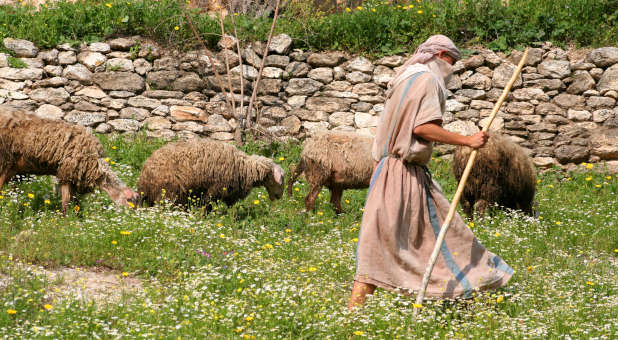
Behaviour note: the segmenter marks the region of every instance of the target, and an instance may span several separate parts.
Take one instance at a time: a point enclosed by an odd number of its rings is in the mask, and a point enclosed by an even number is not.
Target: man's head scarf
[[[402,75],[409,66],[415,64],[424,64],[435,58],[433,57],[442,51],[444,51],[456,61],[461,58],[461,54],[451,39],[443,35],[433,35],[426,40],[425,42],[418,46],[415,52],[395,74],[391,83],[401,75]]]

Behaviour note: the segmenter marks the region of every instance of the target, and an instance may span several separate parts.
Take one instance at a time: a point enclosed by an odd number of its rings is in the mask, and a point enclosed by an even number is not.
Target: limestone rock
[[[85,126],[92,126],[106,121],[106,114],[99,112],[89,112],[75,111],[75,110],[70,112],[64,116],[64,120],[71,123],[80,125]]]
[[[91,71],[95,71],[99,66],[104,64],[108,60],[103,54],[96,52],[83,52],[77,55],[77,61],[84,65]]]
[[[501,131],[504,129],[505,125],[504,119],[500,118],[501,117],[496,117],[493,121],[491,127],[490,125],[489,131]],[[489,117],[488,117],[481,119],[478,124],[481,129],[484,129],[485,127],[489,122]]]
[[[41,79],[43,75],[43,69],[31,69],[27,68],[19,69],[8,67],[2,67],[0,70],[0,78],[8,79],[13,80],[34,80]]]
[[[597,110],[592,113],[592,118],[593,122],[598,123],[602,123],[604,122],[611,117],[615,115],[614,114],[613,110],[607,109],[599,109],[601,110]]]
[[[269,47],[269,51],[271,51],[280,54],[286,54],[290,51],[292,44],[292,40],[290,36],[286,34],[278,34],[280,35],[273,36],[270,43]]]
[[[253,80],[257,79],[258,75],[258,70],[255,68],[249,65],[242,65],[242,67],[243,77],[246,79]],[[230,70],[230,73],[237,76],[240,76],[241,70],[241,66],[239,65]]]
[[[346,80],[347,80],[353,84],[361,83],[365,83],[371,81],[372,76],[368,74],[362,72],[356,71],[352,71],[354,72],[347,73],[346,76]]]
[[[475,133],[480,131],[478,127],[474,123],[470,121],[455,120],[451,123],[445,125],[443,128],[451,132],[454,132],[463,135],[469,136]]]
[[[364,57],[360,56],[353,59],[346,65],[345,70],[349,72],[353,72],[356,71],[366,73],[372,73],[375,67],[371,62],[371,61]]]
[[[534,112],[537,114],[544,115],[556,115],[565,116],[566,114],[564,110],[558,106],[552,103],[539,103],[541,104],[537,105]]]
[[[618,64],[614,64],[614,65],[605,70],[601,76],[598,82],[597,86],[597,90],[603,95],[607,92],[612,91],[618,91]]]
[[[43,104],[35,111],[35,115],[39,117],[44,119],[57,120],[62,120],[63,115],[64,117],[64,112],[58,107],[54,105],[47,104]]]
[[[393,56],[386,56],[376,61],[376,65],[381,65],[392,68],[400,66],[405,62],[405,58],[403,56],[395,55]]]
[[[150,90],[148,91],[144,91],[142,95],[146,97],[158,99],[173,98],[182,98],[184,95],[184,93],[180,91],[155,90]]]
[[[73,64],[77,62],[77,58],[75,52],[71,51],[60,51],[58,55],[58,63],[61,65],[69,65]]]
[[[618,47],[602,47],[592,51],[589,56],[591,61],[598,67],[605,67],[613,65],[618,63]]]
[[[379,117],[375,116],[372,115],[367,113],[358,112],[354,114],[354,123],[357,128],[366,128],[373,127],[377,126],[377,125],[379,121]]]
[[[159,100],[145,97],[143,96],[136,96],[128,99],[128,105],[150,109],[154,109],[161,105],[161,103]]]
[[[323,67],[319,67],[311,70],[308,74],[308,78],[310,78],[321,82],[326,84],[330,83],[333,79],[333,72],[332,68]]]
[[[592,96],[588,98],[586,102],[587,106],[594,108],[610,108],[614,107],[616,103],[616,99],[608,97]]]
[[[152,70],[153,66],[146,60],[142,58],[140,58],[133,61],[133,65],[135,72],[142,76],[146,74]]]
[[[35,57],[38,53],[38,49],[32,42],[25,40],[9,38],[7,36],[3,41],[5,48],[14,52],[17,57]]]
[[[542,89],[536,88],[520,88],[522,89],[517,89],[512,92],[513,98],[519,101],[525,101],[536,100],[545,102],[549,101],[549,96],[546,95]]]
[[[59,106],[66,102],[70,96],[68,92],[63,88],[39,88],[32,90],[29,95],[31,99],[48,103],[54,105]]]
[[[282,69],[274,67],[265,67],[263,70],[262,77],[265,78],[278,79],[282,78],[284,72]]]
[[[106,70],[109,71],[133,72],[135,68],[134,67],[133,63],[130,59],[118,58],[113,58],[106,61]]]
[[[107,123],[110,125],[115,129],[113,130],[121,131],[134,132],[138,131],[139,127],[139,123],[135,120],[129,119],[114,119],[116,120],[111,120]]]
[[[92,98],[99,99],[103,98],[107,96],[104,91],[102,91],[99,87],[95,86],[88,86],[90,87],[85,87],[74,94],[77,96],[84,96]]]
[[[352,91],[354,93],[360,95],[376,96],[382,93],[383,91],[380,87],[380,86],[374,83],[360,83],[353,86]]]
[[[136,39],[132,38],[117,38],[115,39],[110,40],[106,43],[108,43],[111,49],[118,50],[122,50],[127,51],[137,43]]]
[[[465,87],[482,90],[488,90],[491,88],[492,80],[488,77],[487,76],[480,73],[475,73],[470,77],[462,81],[463,86]]]
[[[312,95],[320,89],[323,84],[315,80],[308,78],[294,78],[289,81],[288,86],[284,89],[288,95],[305,95],[309,96]]]
[[[174,80],[171,86],[173,90],[178,91],[188,92],[193,91],[199,91],[203,89],[207,84],[200,78],[198,74],[191,72],[189,72],[182,75],[178,78]]]
[[[508,63],[503,63],[494,70],[492,78],[491,83],[493,87],[504,88],[510,80],[512,76],[516,69],[515,65]],[[513,88],[517,88],[521,86],[523,82],[520,74],[516,79],[513,85]]]
[[[579,110],[569,109],[567,113],[567,118],[574,121],[589,121],[592,116],[592,115],[589,111],[585,110]]]
[[[205,112],[201,109],[195,107],[185,106],[170,106],[170,114],[175,120],[179,122],[188,121],[207,121],[207,116]]]
[[[538,70],[540,74],[550,78],[560,79],[569,76],[571,73],[570,67],[570,63],[566,60],[545,60],[538,66]]]
[[[343,54],[339,52],[327,52],[323,53],[314,53],[310,55],[307,59],[307,63],[314,67],[333,67],[338,65],[343,62],[345,58]]]
[[[593,89],[595,85],[595,81],[589,73],[585,71],[576,71],[573,77],[573,81],[572,82],[567,89],[567,93],[574,94],[580,94],[588,90]]]
[[[285,71],[291,78],[301,78],[307,76],[308,72],[312,69],[311,68],[307,63],[295,61],[290,63],[286,66]]]
[[[281,126],[283,126],[289,134],[295,134],[299,132],[302,125],[300,119],[293,115],[289,116],[281,121]]]
[[[142,108],[131,107],[127,107],[120,110],[120,118],[141,121],[145,120],[146,118],[150,116],[150,111]]]
[[[598,156],[601,160],[618,160],[618,129],[611,129],[606,128],[594,130],[591,134],[591,138],[590,140],[591,150],[590,151],[592,155]]]
[[[351,103],[348,99],[341,98],[325,97],[311,97],[306,100],[305,107],[310,110],[319,111],[323,111],[328,113],[332,113],[338,111],[348,111]]]
[[[349,112],[334,112],[329,116],[328,120],[331,125],[335,127],[342,126],[350,126],[354,125],[355,120],[355,116],[353,113]]]
[[[238,40],[233,36],[226,34],[221,37],[221,38],[217,44],[217,47],[222,50],[227,49],[232,50],[236,50]]]
[[[94,82],[101,88],[105,90],[137,91],[141,91],[144,89],[145,85],[144,79],[138,75],[134,73],[126,72],[106,72],[102,73],[95,73],[92,77]]]
[[[277,67],[280,68],[285,69],[290,62],[288,56],[276,55],[268,55],[266,58],[265,62],[265,66]]]
[[[329,124],[330,123],[322,121],[316,122],[311,122],[307,121],[302,123],[302,127],[306,130],[308,135],[311,136],[325,131],[328,130]]]
[[[77,64],[73,65],[68,65],[63,71],[62,75],[66,78],[72,80],[76,80],[84,84],[88,84],[92,83],[93,77],[93,73],[87,68],[81,64]]]
[[[309,121],[316,122],[327,121],[329,116],[327,112],[316,110],[299,109],[295,109],[290,112],[292,114],[296,116],[300,119],[304,121]]]

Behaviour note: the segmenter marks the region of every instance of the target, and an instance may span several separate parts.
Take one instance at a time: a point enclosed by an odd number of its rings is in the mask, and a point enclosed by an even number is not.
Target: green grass
[[[25,177],[2,188],[0,203],[0,274],[12,279],[0,287],[0,337],[15,338],[218,338],[294,339],[487,338],[615,338],[618,334],[617,265],[618,177],[604,174],[602,169],[581,167],[569,175],[555,169],[540,175],[537,198],[540,217],[536,219],[513,212],[496,211],[474,221],[473,232],[485,246],[505,259],[517,272],[504,289],[478,295],[469,301],[426,302],[420,319],[413,321],[413,299],[379,289],[364,309],[349,313],[346,307],[355,267],[355,246],[366,190],[349,190],[344,193],[344,214],[336,215],[328,202],[329,191],[321,192],[315,213],[303,213],[303,199],[308,187],[303,181],[295,185],[294,197],[271,202],[263,188],[254,189],[248,198],[230,207],[220,204],[204,217],[197,208],[186,210],[168,206],[134,210],[116,208],[101,191],[82,198],[78,214],[59,215],[60,200],[53,192],[53,183],[48,177]],[[117,302],[96,303],[73,296],[55,296],[56,283],[32,270],[28,263],[50,269],[65,267],[112,269],[143,279],[144,289]],[[113,167],[131,187],[136,183],[140,167],[151,152],[165,142],[138,137],[135,141],[101,137]],[[244,148],[250,152],[268,155],[286,169],[299,158],[299,144],[274,144],[266,146],[253,142]],[[435,159],[429,166],[450,199],[456,186],[447,161]]]
[[[293,1],[281,14],[274,33],[287,33],[292,37],[296,48],[321,50],[330,49],[377,56],[405,52],[413,52],[417,45],[433,34],[441,33],[451,37],[458,45],[483,44],[495,50],[507,51],[541,41],[551,41],[562,46],[569,43],[581,46],[613,46],[618,39],[618,12],[615,0],[511,0],[509,6],[503,6],[504,0],[475,0],[409,1],[394,5],[378,0],[364,1],[362,6],[334,13],[323,13],[312,7],[313,0]],[[0,39],[7,37],[26,39],[43,48],[50,48],[65,42],[76,44],[103,40],[110,36],[138,34],[172,47],[191,49],[198,46],[181,6],[185,1],[170,0],[154,1],[148,0],[70,1],[63,0],[45,4],[37,11],[27,6],[0,6]],[[266,41],[273,20],[267,17],[256,18],[250,15],[241,15],[235,18],[239,37],[243,42]],[[202,14],[195,8],[186,11],[208,47],[215,47],[221,35],[218,19]],[[230,17],[225,20],[226,32],[234,32]]]

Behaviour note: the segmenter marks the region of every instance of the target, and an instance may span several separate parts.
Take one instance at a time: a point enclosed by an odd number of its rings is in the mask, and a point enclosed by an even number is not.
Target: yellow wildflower
[[[588,177],[586,177],[585,180],[587,181],[591,181],[592,179],[592,177],[590,176]]]
[[[27,194],[28,198],[32,199],[36,196],[32,193],[29,193]]]
[[[248,316],[244,319],[247,321],[251,321],[254,320],[254,317],[252,316]]]
[[[537,184],[541,183],[541,179],[537,179]]]
[[[300,190],[298,189],[300,188],[296,187],[293,189],[298,192]]]
[[[75,213],[78,213],[80,211],[80,207],[77,205],[75,205],[73,210],[74,210]]]
[[[286,243],[288,243],[292,240],[289,238],[285,238],[284,241]]]
[[[595,187],[600,188],[601,188],[601,184],[596,184]]]
[[[135,208],[135,205],[131,202],[127,202],[128,206],[131,208]]]
[[[110,3],[106,3],[105,6],[109,8],[112,8],[112,4]]]
[[[309,272],[313,272],[317,271],[317,268],[315,267],[309,267],[308,270]]]
[[[377,9],[373,8],[370,10],[375,13],[377,11],[375,10]]]
[[[44,202],[44,203],[48,205],[52,203],[51,202],[49,199],[45,199]]]
[[[285,159],[285,157],[279,157],[279,161],[284,161]]]
[[[419,309],[417,308],[421,308],[424,306],[421,304],[414,303],[413,306],[413,307]]]
[[[259,205],[260,201],[258,200],[254,200],[253,203],[255,205]]]
[[[496,232],[495,235],[495,237],[499,237],[501,234],[498,232]]]
[[[357,243],[358,242],[358,238],[353,238],[352,241],[353,243]]]
[[[473,228],[475,226],[474,222],[469,222],[468,225],[469,228]]]
[[[129,274],[126,272],[122,272],[122,274],[120,274],[124,277],[127,277]]]
[[[345,201],[346,204],[349,204],[350,202],[347,198]]]
[[[610,176],[606,176],[606,179],[610,180],[613,178]]]
[[[122,235],[126,235],[124,236],[129,235],[133,232],[129,231],[120,231],[121,236]]]
[[[361,6],[357,6],[358,11],[359,10],[363,10],[363,7]]]
[[[561,221],[556,221],[555,224],[557,225],[561,225],[562,224]]]
[[[108,157],[107,157],[103,160],[107,163],[111,162],[110,161],[110,158]]]
[[[115,150],[118,148],[116,146],[112,146],[112,149]]]
[[[220,234],[219,237],[221,238],[225,238],[226,237],[225,234]]]
[[[551,184],[547,186],[550,188],[553,188],[553,184]]]
[[[505,297],[501,295],[497,297],[496,302],[499,303],[503,302],[504,298]]]
[[[592,286],[596,285],[595,284],[594,282],[590,281],[586,281],[586,284]]]
[[[323,214],[323,212],[322,211],[318,211],[317,214],[317,215],[322,216]]]
[[[594,165],[590,163],[589,162],[586,166],[587,169],[593,169]]]
[[[360,336],[364,335],[364,332],[362,331],[354,331],[354,335]]]
[[[424,12],[422,10],[418,10],[417,12],[418,14],[422,14]]]
[[[179,26],[174,26],[174,30],[178,31],[179,30]]]
[[[116,240],[112,240],[112,242],[110,242],[114,245],[117,245],[118,242]]]
[[[8,309],[7,312],[9,315],[13,315],[17,313],[17,311],[13,309]]]
[[[285,230],[286,233],[290,233],[292,230],[288,228],[286,229]]]
[[[347,11],[345,12],[351,12],[351,9],[349,8],[344,9]]]
[[[46,304],[43,306],[45,310],[50,310],[54,307],[53,306],[49,304]]]

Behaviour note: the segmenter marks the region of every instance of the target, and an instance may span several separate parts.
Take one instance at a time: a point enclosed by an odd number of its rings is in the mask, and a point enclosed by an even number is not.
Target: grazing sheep
[[[473,219],[475,205],[478,212],[482,214],[487,207],[494,204],[508,208],[521,210],[527,214],[532,215],[533,200],[536,188],[536,178],[534,165],[522,148],[505,137],[491,132],[490,137],[485,147],[479,149],[476,159],[463,192],[461,201],[462,207],[469,219]],[[471,148],[459,146],[455,152],[453,162],[453,169],[456,179],[460,180],[471,152]]]
[[[55,121],[39,118],[25,111],[9,106],[0,106],[0,188],[15,175],[53,175],[57,177],[62,199],[62,212],[66,213],[69,202],[74,195],[92,192],[97,185],[106,192],[116,204],[126,205],[137,198],[137,194],[124,185],[104,160],[104,151],[100,141],[83,127],[59,121]]]
[[[331,192],[331,201],[337,213],[342,213],[341,198],[344,189],[359,189],[368,187],[373,169],[373,160],[371,156],[372,137],[348,132],[327,132],[310,138],[305,141],[300,161],[292,172],[288,187],[288,194],[292,196],[292,186],[297,177],[304,172],[310,187],[305,200],[305,206],[307,211],[314,209],[315,201],[322,187],[326,186]]]
[[[283,191],[284,172],[282,168],[270,159],[262,156],[246,154],[230,144],[200,139],[192,139],[186,141],[171,143],[154,152],[146,161],[142,169],[138,183],[138,188],[143,200],[150,205],[163,200],[168,200],[176,204],[187,204],[190,197],[195,197],[199,199],[199,204],[204,205],[210,201],[220,200],[230,205],[246,197],[254,186],[265,186],[269,194],[269,198],[273,200],[281,198]]]

